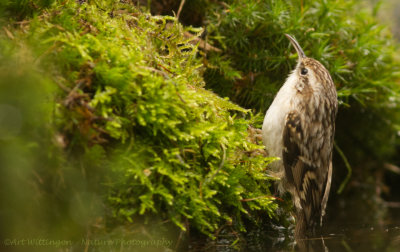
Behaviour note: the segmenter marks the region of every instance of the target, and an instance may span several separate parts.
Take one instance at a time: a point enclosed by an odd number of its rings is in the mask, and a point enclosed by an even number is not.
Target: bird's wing
[[[300,199],[300,204],[304,212],[305,221],[307,222],[307,226],[315,226],[321,215],[321,205],[322,197],[324,193],[325,185],[320,185],[319,179],[318,169],[308,157],[311,156],[306,152],[311,149],[307,145],[311,144],[313,139],[305,139],[312,137],[310,134],[305,134],[301,121],[300,115],[296,111],[292,111],[287,115],[283,135],[283,152],[282,154],[287,183],[293,186],[296,194]]]
[[[327,203],[329,196],[330,189],[331,185],[332,171],[332,162],[329,163],[329,168],[328,172],[327,181],[325,189],[324,194],[321,205],[321,211],[320,224],[322,227],[322,221],[324,214],[325,216],[325,211]]]

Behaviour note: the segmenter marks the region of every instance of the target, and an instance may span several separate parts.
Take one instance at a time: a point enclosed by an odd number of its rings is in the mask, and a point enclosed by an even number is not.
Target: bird
[[[276,95],[265,115],[262,128],[262,140],[270,156],[279,157],[279,161],[272,163],[271,169],[275,171],[280,178],[278,188],[279,193],[290,192],[295,208],[294,216],[296,221],[294,233],[295,238],[302,238],[314,236],[318,225],[322,226],[322,221],[325,211],[330,191],[332,175],[332,154],[335,130],[335,122],[338,109],[338,104],[336,88],[328,70],[317,60],[307,57],[297,41],[292,36],[285,34],[297,52],[298,56],[297,65],[287,78],[285,82]]]

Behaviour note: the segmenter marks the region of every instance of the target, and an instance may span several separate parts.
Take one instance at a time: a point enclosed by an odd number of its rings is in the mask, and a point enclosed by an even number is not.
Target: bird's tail
[[[310,224],[307,224],[306,218],[303,210],[301,209],[296,212],[297,217],[295,230],[296,250],[294,251],[303,252],[328,252],[328,248],[325,245],[323,237],[318,237],[317,234],[318,225],[318,221],[314,221]]]
[[[296,213],[297,216],[296,221],[295,232],[294,234],[296,239],[301,239],[314,237],[316,234],[316,230],[318,227],[319,219],[317,218],[311,218],[308,223],[303,209],[298,209]]]
[[[297,210],[296,217],[296,223],[295,230],[294,234],[296,239],[302,239],[307,237],[306,233],[307,229],[307,224],[305,216],[303,211],[300,209],[301,210]]]

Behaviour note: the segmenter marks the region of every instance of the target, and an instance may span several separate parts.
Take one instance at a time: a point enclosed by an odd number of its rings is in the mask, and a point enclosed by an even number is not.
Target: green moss
[[[54,98],[52,131],[59,141],[63,155],[60,162],[61,176],[76,194],[64,194],[69,209],[74,209],[70,215],[73,220],[90,224],[97,218],[89,217],[88,209],[81,206],[78,199],[94,203],[94,214],[101,216],[107,210],[108,223],[129,222],[136,224],[144,220],[150,221],[156,217],[162,221],[169,220],[183,230],[193,228],[211,236],[223,224],[234,221],[238,229],[243,230],[242,219],[257,213],[262,213],[272,218],[277,205],[269,192],[270,180],[265,174],[266,166],[273,158],[251,157],[248,151],[264,148],[246,140],[248,126],[252,116],[248,111],[205,89],[202,75],[204,68],[198,56],[197,46],[191,42],[203,30],[196,28],[184,27],[172,17],[151,16],[129,5],[110,1],[98,1],[79,3],[75,1],[65,1],[45,10],[23,26],[24,34],[18,28],[12,31],[16,37],[33,55],[37,71],[42,71],[56,91],[49,94]],[[73,181],[81,181],[82,185],[73,185]],[[103,199],[102,204],[98,202],[99,194]],[[188,32],[192,37],[183,36]],[[101,204],[106,206],[101,210]]]

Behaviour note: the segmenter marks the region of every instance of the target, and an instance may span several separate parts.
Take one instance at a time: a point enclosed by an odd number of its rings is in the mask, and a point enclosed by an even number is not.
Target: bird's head
[[[298,54],[298,63],[294,71],[295,76],[299,78],[297,79],[305,85],[305,86],[309,86],[313,89],[328,88],[332,86],[333,82],[327,69],[318,61],[314,59],[307,57],[299,44],[291,35],[285,34],[285,35],[290,41],[296,50]]]

